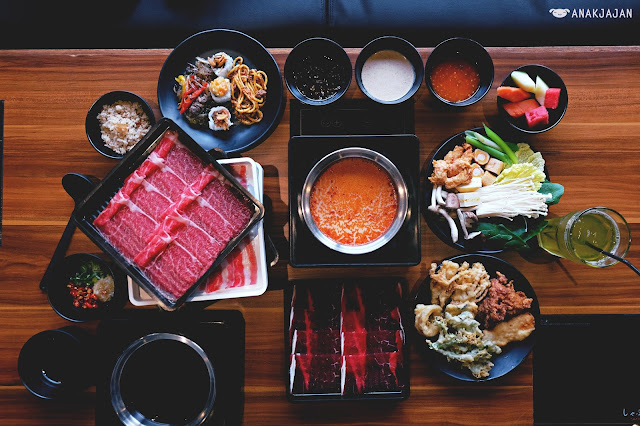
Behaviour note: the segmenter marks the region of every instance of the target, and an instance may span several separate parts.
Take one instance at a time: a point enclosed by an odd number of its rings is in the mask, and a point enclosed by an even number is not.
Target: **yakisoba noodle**
[[[261,121],[263,114],[260,109],[264,104],[267,91],[267,74],[263,71],[254,69],[250,69],[247,65],[243,64],[243,57],[237,57],[233,62],[233,66],[226,77],[231,81],[232,91],[231,102],[234,108],[236,119],[243,124],[250,125]]]

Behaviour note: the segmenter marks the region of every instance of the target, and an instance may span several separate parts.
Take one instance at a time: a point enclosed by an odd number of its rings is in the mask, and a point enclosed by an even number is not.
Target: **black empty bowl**
[[[47,291],[50,305],[61,317],[74,322],[82,322],[100,319],[111,313],[121,310],[128,300],[127,276],[117,267],[113,268],[100,257],[89,253],[76,253],[65,258],[56,268],[53,279],[49,283]],[[114,290],[112,298],[106,302],[96,301],[97,307],[74,306],[75,299],[67,285],[70,283],[70,278],[80,271],[84,264],[88,266],[90,262],[98,266],[104,275],[109,275],[113,278]]]
[[[305,104],[318,106],[330,104],[342,97],[349,87],[352,75],[352,67],[350,59],[344,49],[338,44],[330,39],[318,37],[308,39],[301,42],[292,49],[285,62],[284,71],[285,82],[291,94],[297,99]]]
[[[456,107],[462,107],[474,104],[484,97],[491,87],[494,79],[494,66],[491,57],[487,51],[482,45],[475,41],[467,38],[452,38],[442,42],[436,46],[427,59],[425,66],[425,81],[430,92],[433,96],[444,104]],[[455,61],[463,61],[475,68],[479,78],[477,89],[467,98],[460,100],[449,100],[439,94],[434,88],[431,78],[435,67],[444,63]]]
[[[530,128],[524,116],[515,118],[508,114],[503,106],[511,101],[497,97],[497,103],[499,112],[503,119],[512,127],[520,132],[532,134],[545,132],[556,126],[560,121],[566,112],[568,105],[568,94],[567,89],[561,77],[554,71],[546,66],[535,64],[530,64],[519,67],[510,72],[502,82],[502,86],[518,87],[511,77],[512,71],[521,71],[527,73],[535,83],[537,75],[546,83],[549,88],[560,88],[560,96],[557,108],[553,109],[547,109],[549,120],[548,124]]]
[[[23,345],[18,358],[18,372],[24,386],[36,396],[46,399],[53,399],[71,397],[91,385],[93,381],[93,376],[87,372],[93,368],[87,368],[94,356],[92,349],[92,343],[93,337],[86,331],[76,326],[70,326],[59,329],[43,331],[33,336]]]
[[[397,104],[405,101],[413,96],[421,86],[424,75],[424,68],[420,54],[414,46],[406,40],[393,36],[383,36],[368,43],[361,51],[357,58],[355,66],[355,75],[356,81],[361,91],[371,99],[382,104]],[[363,81],[363,68],[365,72]]]
[[[146,101],[141,97],[134,93],[126,91],[111,91],[99,97],[91,107],[88,112],[85,120],[86,134],[89,141],[96,151],[108,158],[119,159],[123,158],[125,154],[116,152],[105,144],[102,138],[102,132],[98,116],[105,105],[112,105],[119,101],[126,101],[138,103],[148,119],[149,127],[155,125],[155,117],[152,109]]]

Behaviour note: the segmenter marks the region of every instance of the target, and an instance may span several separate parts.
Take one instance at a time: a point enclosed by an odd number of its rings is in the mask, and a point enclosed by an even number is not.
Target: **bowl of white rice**
[[[147,102],[137,94],[126,91],[113,91],[103,95],[97,99],[89,110],[85,121],[87,137],[94,148],[103,155],[110,158],[120,159],[137,144],[156,122],[153,111]]]

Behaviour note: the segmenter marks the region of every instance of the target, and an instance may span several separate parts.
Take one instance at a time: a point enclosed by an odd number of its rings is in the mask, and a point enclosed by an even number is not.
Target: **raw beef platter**
[[[102,239],[116,251],[136,280],[140,283],[166,307],[173,308],[187,296],[190,291],[205,281],[208,275],[262,216],[264,208],[217,162],[209,160],[206,152],[197,153],[198,145],[187,140],[188,136],[168,123],[160,121],[157,131],[135,167],[126,167],[125,159],[100,184],[106,186],[123,178],[121,168],[129,172],[111,197],[105,199],[104,207],[97,209],[95,218],[84,216],[97,231],[98,243]],[[101,199],[99,190],[89,195]]]
[[[401,310],[403,296],[403,284],[393,278],[366,282],[314,280],[295,282],[285,304],[291,311],[285,315],[289,322],[287,337],[290,358],[288,396],[292,401],[304,401],[316,399],[332,399],[405,398],[409,393],[408,366],[404,359],[405,339]]]

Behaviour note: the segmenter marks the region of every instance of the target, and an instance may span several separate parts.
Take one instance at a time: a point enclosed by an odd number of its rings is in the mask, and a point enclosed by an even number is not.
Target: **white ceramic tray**
[[[243,260],[249,263],[254,262],[256,266],[256,271],[244,268],[240,269],[234,264],[233,259],[237,249],[230,253],[221,265],[221,271],[212,273],[211,277],[217,276],[213,282],[210,280],[206,283],[213,283],[206,288],[201,287],[194,291],[187,301],[203,301],[233,298],[256,296],[263,294],[267,290],[268,282],[264,229],[262,221],[249,233],[246,238],[251,247],[243,249]],[[221,165],[231,165],[233,169],[232,174],[237,177],[236,170],[242,170],[239,180],[259,201],[263,203],[263,176],[264,172],[262,166],[250,158],[243,157],[239,158],[218,160]],[[135,306],[142,306],[153,305],[157,302],[143,290],[132,278],[128,276],[128,290],[130,302]],[[240,242],[239,247],[243,246],[244,242]]]

